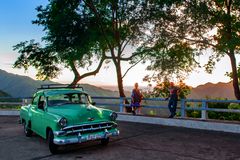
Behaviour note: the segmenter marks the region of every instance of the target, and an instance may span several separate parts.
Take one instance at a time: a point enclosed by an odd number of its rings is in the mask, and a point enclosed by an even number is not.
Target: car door
[[[32,120],[31,124],[32,126],[32,130],[34,131],[41,136],[44,136],[45,130],[43,122],[43,117],[45,112],[44,109],[46,103],[46,99],[45,99],[44,95],[37,95],[39,96],[35,98],[37,98],[36,101],[37,102],[35,106],[31,108],[32,110]]]

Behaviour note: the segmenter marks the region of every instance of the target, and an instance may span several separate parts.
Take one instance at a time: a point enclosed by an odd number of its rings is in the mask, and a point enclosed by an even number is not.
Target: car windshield
[[[63,94],[51,95],[47,97],[47,100],[48,106],[59,106],[69,104],[89,104],[91,100],[89,96],[87,94],[83,93],[66,93],[68,94]]]

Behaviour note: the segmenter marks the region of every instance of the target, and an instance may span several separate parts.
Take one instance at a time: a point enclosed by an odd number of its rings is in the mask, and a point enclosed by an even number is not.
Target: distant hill
[[[10,97],[10,95],[9,94],[5,92],[0,90],[0,97]]]
[[[47,81],[43,81],[35,80],[31,78],[26,76],[22,76],[15,74],[9,73],[5,71],[0,69],[0,96],[25,97],[31,97],[32,95],[36,90],[38,88],[43,84],[51,84],[56,82]],[[208,83],[204,84],[192,89],[191,94],[186,98],[190,98],[199,99],[208,97],[211,98],[222,98],[235,99],[234,93],[232,85],[232,82],[227,83],[223,83],[221,82],[216,84],[210,83]],[[102,87],[97,87],[92,85],[86,84],[82,84],[84,90],[88,92],[91,96],[106,96],[117,97],[119,96],[118,91],[114,91],[104,86]],[[126,88],[125,90],[126,96],[130,96],[130,92]]]
[[[225,83],[220,82],[216,84],[210,83],[205,83],[207,84],[197,86],[197,87],[192,89],[191,94],[186,98],[197,98],[197,99],[209,97],[210,98],[223,98],[232,99],[236,99],[234,95],[234,92],[232,82],[226,83]]]
[[[205,99],[206,97],[211,98],[223,98],[232,99],[236,99],[234,95],[234,92],[232,82],[225,83],[221,82],[215,84],[211,83],[207,83],[203,85],[200,85],[194,88],[192,88],[190,95],[187,96],[187,98],[196,99]],[[107,88],[111,90],[117,90],[117,87],[115,86],[104,86]],[[132,87],[133,86],[125,86],[125,91],[131,91]],[[141,89],[145,90],[148,88],[140,87]]]
[[[29,77],[15,74],[9,73],[5,71],[0,69],[0,90],[7,93],[13,97],[31,97],[36,90],[38,88],[43,84],[51,84],[56,82],[47,81],[43,81],[35,80]],[[83,87],[85,91],[89,93],[92,96],[110,96],[115,97],[119,96],[118,92],[105,89],[91,85],[87,84],[82,84]],[[129,91],[125,93],[128,95],[130,95]]]
[[[33,94],[36,90],[38,88],[43,84],[53,83],[54,82],[45,81],[41,81],[35,80],[31,78],[26,76],[22,76],[15,74],[9,73],[5,71],[0,69],[0,90],[1,90],[7,93],[13,97],[27,97],[32,96],[32,92]]]

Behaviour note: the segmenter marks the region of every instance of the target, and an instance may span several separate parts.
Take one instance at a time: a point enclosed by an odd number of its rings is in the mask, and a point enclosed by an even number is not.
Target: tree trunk
[[[74,63],[74,61],[70,62],[70,65],[72,70],[74,74],[74,78],[73,82],[68,86],[74,87],[76,86],[78,82],[84,78],[92,75],[96,75],[99,72],[102,65],[106,58],[105,54],[103,52],[103,54],[98,65],[96,69],[90,72],[85,73],[81,75],[79,73]]]
[[[228,55],[230,58],[232,70],[232,74],[233,84],[234,92],[236,99],[240,100],[240,93],[238,81],[238,76],[237,72],[236,59],[233,51],[228,54]]]
[[[116,67],[117,79],[118,84],[119,96],[122,97],[126,97],[124,92],[123,83],[122,75],[121,66],[120,62],[118,62],[116,66],[114,67]]]
[[[232,70],[232,74],[233,84],[234,92],[236,99],[240,100],[240,93],[238,81],[238,76],[236,62],[235,54],[234,53],[235,47],[232,47],[229,43],[228,47],[229,45],[229,52],[227,54],[230,58]],[[226,22],[226,25],[227,33],[226,33],[228,41],[231,42],[232,38],[232,30],[231,17],[230,19],[231,15],[231,10],[232,0],[228,0],[230,1],[225,1],[227,8],[227,14],[229,17]]]
[[[73,87],[75,87],[80,80],[81,78],[79,73],[77,69],[76,68],[75,63],[74,65],[74,61],[71,61],[70,64],[70,66],[74,74],[74,79],[70,85],[68,86]]]

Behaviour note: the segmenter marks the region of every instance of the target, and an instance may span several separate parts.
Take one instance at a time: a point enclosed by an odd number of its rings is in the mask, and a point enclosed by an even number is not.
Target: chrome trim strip
[[[114,122],[102,122],[98,123],[93,123],[80,125],[76,125],[64,127],[62,130],[65,130],[78,127],[81,127],[95,125],[99,125],[110,124],[114,124]]]
[[[76,130],[70,131],[64,131],[66,134],[75,133],[81,132],[92,131],[104,129],[109,129],[113,126],[112,125],[110,126],[106,127],[108,126],[104,127],[99,127],[93,128],[91,125],[91,128],[83,129]]]
[[[64,131],[55,131],[52,133],[56,136],[62,136],[68,134]]]
[[[120,132],[118,131],[120,130],[117,130],[113,132],[109,132],[106,130],[104,130],[106,131],[101,134],[91,134],[87,136],[82,136],[80,133],[78,136],[70,138],[61,139],[56,137],[53,141],[54,141],[54,144],[61,145],[71,144],[76,143],[80,143],[93,140],[101,139],[110,137],[114,136],[118,136]]]
[[[64,129],[60,131],[54,131],[54,135],[59,136],[64,136],[68,134],[75,133],[90,131],[93,131],[105,129],[109,129],[113,127],[114,123],[111,124],[113,125],[108,125],[110,124],[105,122],[103,123],[97,123],[93,124],[83,125],[73,126],[72,129],[69,125],[69,127],[62,128]],[[74,130],[74,128],[84,127],[88,126],[90,127],[88,128],[82,129],[78,129]],[[98,127],[93,127],[93,125],[97,125],[98,124]],[[105,126],[100,126],[102,125],[107,125]],[[72,130],[69,130],[70,129]]]

